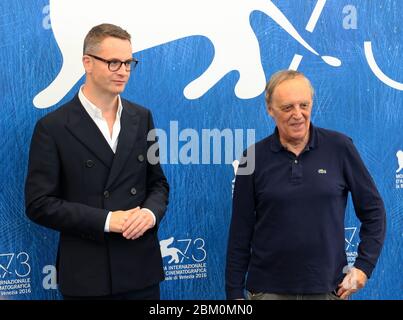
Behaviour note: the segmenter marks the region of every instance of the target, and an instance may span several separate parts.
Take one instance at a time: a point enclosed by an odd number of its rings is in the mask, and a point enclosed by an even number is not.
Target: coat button
[[[139,156],[138,154],[138,158],[137,156],[139,162],[143,162],[144,161],[144,157],[141,153]]]
[[[93,167],[95,164],[93,160],[87,160],[85,163],[86,167],[89,168]]]
[[[110,194],[109,191],[106,190],[106,192],[105,190],[103,194],[105,198],[109,198]]]
[[[132,188],[131,188],[130,192],[133,196],[134,195],[138,192],[137,191],[134,187]]]

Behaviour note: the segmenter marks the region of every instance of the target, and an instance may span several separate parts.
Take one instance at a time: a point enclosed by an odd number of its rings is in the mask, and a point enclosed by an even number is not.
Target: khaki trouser
[[[337,296],[335,292],[326,293],[320,294],[287,294],[265,293],[261,292],[257,293],[252,293],[248,291],[247,292],[247,300],[340,300],[344,301],[344,300]]]

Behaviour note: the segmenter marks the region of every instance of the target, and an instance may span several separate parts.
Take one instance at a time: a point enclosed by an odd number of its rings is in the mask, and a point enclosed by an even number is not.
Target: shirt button
[[[93,160],[87,160],[85,163],[86,167],[89,168],[93,167],[95,164]]]
[[[109,191],[106,190],[106,192],[105,190],[103,194],[106,199],[109,198],[110,194]]]
[[[140,156],[139,154],[137,158],[139,162],[143,162],[144,161],[144,157],[141,153]]]
[[[297,164],[298,164],[298,160],[294,160],[294,163]]]
[[[137,191],[134,187],[132,188],[131,188],[130,192],[133,196],[134,195],[138,192]]]

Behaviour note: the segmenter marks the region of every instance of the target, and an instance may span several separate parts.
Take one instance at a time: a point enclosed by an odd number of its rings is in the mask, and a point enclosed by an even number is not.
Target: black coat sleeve
[[[33,134],[30,147],[28,171],[25,186],[25,197],[26,213],[29,218],[35,222],[41,225],[61,232],[75,234],[87,239],[103,241],[104,237],[104,227],[108,211],[104,209],[94,208],[83,204],[71,202],[62,199],[62,189],[61,172],[62,168],[57,146],[51,132],[42,119],[36,125]]]
[[[153,150],[157,150],[157,152],[148,152],[147,157],[147,183],[146,198],[142,206],[152,211],[156,217],[156,224],[157,226],[164,216],[168,204],[169,190],[169,186],[165,176],[160,165],[157,139],[155,137],[154,125],[151,112],[148,112],[148,126],[149,138],[147,142],[149,151],[151,146]]]

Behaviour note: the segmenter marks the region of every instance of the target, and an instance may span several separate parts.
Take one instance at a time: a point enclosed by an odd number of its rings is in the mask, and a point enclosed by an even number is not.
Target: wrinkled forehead
[[[273,92],[273,100],[281,100],[298,99],[306,101],[311,101],[313,93],[312,88],[309,81],[303,76],[299,76],[294,78],[285,80],[277,85]]]

